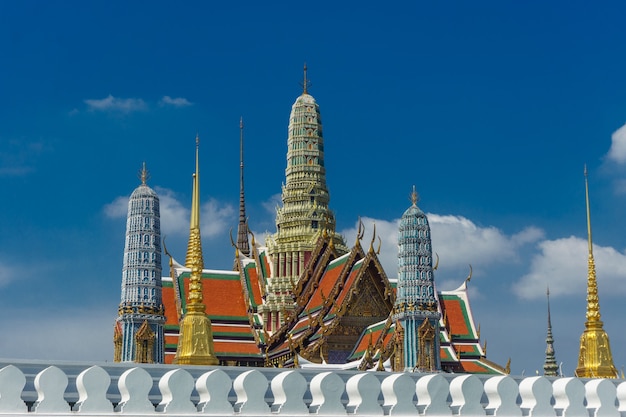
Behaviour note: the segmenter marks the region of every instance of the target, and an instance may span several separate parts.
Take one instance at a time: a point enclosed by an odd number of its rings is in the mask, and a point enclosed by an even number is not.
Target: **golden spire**
[[[139,171],[139,177],[141,181],[142,185],[146,185],[147,181],[148,180],[150,176],[148,171],[146,168],[146,164],[144,160],[142,167],[142,169],[143,170]]]
[[[216,365],[220,363],[214,353],[211,321],[206,314],[206,307],[203,301],[203,287],[202,283],[203,257],[201,244],[200,227],[199,169],[199,138],[197,134],[196,139],[196,165],[193,177],[192,204],[191,210],[190,231],[185,266],[191,270],[189,282],[186,312],[180,323],[180,331],[177,350],[174,363],[179,364],[202,365]]]
[[[588,268],[587,291],[587,303],[585,329],[580,340],[580,344],[578,366],[575,371],[576,377],[597,378],[617,378],[617,371],[614,365],[607,333],[603,329],[603,324],[601,320],[595,265],[592,249],[592,234],[591,229],[589,195],[586,164],[584,169],[585,181],[588,241]]]

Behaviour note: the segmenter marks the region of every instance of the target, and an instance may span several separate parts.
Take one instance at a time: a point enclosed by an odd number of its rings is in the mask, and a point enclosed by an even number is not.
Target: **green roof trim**
[[[349,257],[349,253],[348,253],[344,255],[331,261],[326,268],[325,271],[326,272],[335,268],[341,266],[346,263]]]
[[[213,334],[214,338],[218,336],[223,337],[235,337],[239,339],[254,339],[254,338],[250,332],[213,332]]]
[[[251,281],[248,272],[249,269],[256,269],[256,265],[252,262],[253,263],[250,263],[244,267],[244,271],[245,283],[248,293],[249,302],[251,306],[256,307],[258,306],[254,299],[254,294]],[[258,277],[256,278],[260,279],[262,278]]]
[[[266,256],[266,254],[264,251],[259,254],[260,266],[263,278],[264,280],[267,276],[268,278],[268,273],[266,269],[266,264],[265,260]]]
[[[212,315],[208,315],[209,318],[213,321],[219,322],[215,324],[223,324],[220,322],[238,322],[242,323],[249,324],[249,320],[247,315],[243,316],[232,316]]]
[[[440,294],[441,298],[445,300],[454,301],[458,301],[459,303],[466,327],[468,329],[469,335],[450,334],[450,338],[454,341],[455,340],[474,340],[478,339],[477,335],[474,333],[473,324],[468,314],[468,310],[466,300],[456,295],[448,294]]]
[[[259,353],[260,354],[246,354],[227,352],[215,352],[215,354],[218,358],[219,359],[224,359],[229,357],[246,358],[263,358],[263,355]]]

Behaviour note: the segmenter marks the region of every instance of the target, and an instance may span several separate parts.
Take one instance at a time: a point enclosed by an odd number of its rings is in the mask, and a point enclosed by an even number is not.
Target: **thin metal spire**
[[[303,94],[308,94],[308,86],[309,88],[311,84],[307,77],[307,65],[305,61],[303,69],[303,73],[304,73],[302,86],[303,88]]]
[[[246,256],[250,256],[250,247],[248,237],[248,228],[245,210],[244,176],[244,145],[243,141],[244,135],[244,129],[243,116],[240,119],[240,194],[239,217],[237,247],[240,253]]]
[[[555,356],[554,343],[552,332],[551,320],[550,305],[550,297],[549,286],[546,293],[547,295],[547,310],[548,324],[546,342],[546,356],[543,368],[544,368],[544,376],[558,376],[557,372],[558,368]]]

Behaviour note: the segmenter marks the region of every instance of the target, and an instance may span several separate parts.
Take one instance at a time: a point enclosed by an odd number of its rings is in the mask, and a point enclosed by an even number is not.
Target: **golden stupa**
[[[603,330],[603,323],[601,319],[597,284],[595,266],[592,249],[592,236],[590,216],[588,183],[587,178],[587,170],[585,165],[584,173],[585,179],[587,217],[588,239],[588,269],[587,292],[587,303],[585,329],[581,337],[580,342],[578,365],[575,371],[576,376],[582,378],[617,378],[617,371],[614,365],[607,333]]]
[[[200,226],[199,169],[199,139],[196,135],[196,166],[193,178],[193,185],[190,230],[185,266],[191,269],[189,284],[186,312],[180,322],[180,334],[176,353],[173,363],[178,364],[203,365],[216,365],[220,362],[214,354],[214,350],[211,321],[206,314],[206,307],[203,302],[202,287],[202,271],[204,266],[201,242]]]

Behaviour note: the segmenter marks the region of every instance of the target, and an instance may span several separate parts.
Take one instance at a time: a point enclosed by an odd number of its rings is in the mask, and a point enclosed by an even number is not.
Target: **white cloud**
[[[432,232],[433,250],[439,254],[442,265],[458,266],[471,264],[478,265],[490,264],[499,260],[517,261],[516,246],[512,239],[493,226],[485,227],[479,227],[468,219],[460,216],[428,214]]]
[[[117,98],[110,95],[103,99],[88,99],[84,100],[90,111],[102,111],[106,112],[111,111],[125,113],[130,113],[136,111],[147,110],[147,104],[141,98]]]
[[[175,192],[166,188],[156,187],[155,190],[159,196],[160,204],[160,209],[161,231],[164,236],[175,235],[184,236],[189,234],[190,210],[187,208],[179,201]]]
[[[626,162],[626,124],[617,129],[611,136],[612,141],[611,146],[607,155],[607,159],[617,163],[622,164]]]
[[[399,220],[394,220],[390,221],[363,217],[361,220],[365,229],[363,238],[361,244],[366,252],[372,243],[372,238],[375,224],[376,230],[376,237],[373,246],[376,251],[380,244],[380,250],[379,259],[388,277],[394,280],[397,276],[397,258],[398,254],[397,239]],[[347,247],[351,247],[355,244],[358,226],[358,222],[351,228],[339,232],[345,237]]]
[[[279,193],[272,195],[268,200],[262,203],[263,208],[269,213],[273,216],[275,216],[277,207],[281,207],[282,205],[282,197],[280,193]]]
[[[187,236],[189,232],[190,209],[183,205],[174,191],[160,187],[155,187],[160,203],[160,219],[162,236]],[[210,238],[224,232],[233,221],[235,211],[233,206],[218,201],[212,198],[201,205],[201,232],[203,238]],[[121,218],[126,217],[128,208],[128,197],[124,196],[120,196],[110,203],[104,206],[104,211],[106,216],[112,218]]]
[[[128,206],[129,197],[125,196],[118,196],[114,201],[110,203],[105,205],[104,210],[105,215],[110,218],[123,218],[127,216]]]
[[[626,194],[626,180],[622,179],[618,179],[614,181],[614,188],[616,193],[619,194]]]
[[[546,286],[549,286],[551,295],[574,295],[585,294],[587,282],[587,261],[588,245],[587,240],[571,236],[571,237],[552,240],[546,240],[538,244],[539,252],[533,255],[530,266],[530,271],[522,277],[514,287],[515,293],[520,297],[526,299],[545,297]],[[613,248],[594,245],[593,251],[596,268],[599,292],[608,291],[613,295],[626,295],[626,255],[617,251]]]
[[[508,270],[511,279],[515,278],[515,272],[524,267],[520,261],[522,257],[522,251],[527,251],[532,244],[541,240],[544,235],[543,231],[535,227],[528,227],[517,233],[508,235],[494,226],[481,227],[463,216],[427,214],[431,228],[433,251],[440,259],[437,277],[438,287],[442,289],[453,289],[462,283],[469,273],[469,264],[473,266],[473,276],[483,276],[494,275],[493,271],[495,266],[509,265]],[[379,258],[389,278],[397,278],[397,259],[398,253],[397,240],[399,219],[390,221],[377,219],[362,218],[365,229],[364,237],[361,243],[366,251],[371,243],[374,223],[376,227],[376,233],[382,243]],[[356,238],[357,224],[352,228],[340,232],[346,237],[349,247],[353,244]],[[481,297],[477,288],[472,288],[472,296]],[[378,249],[379,239],[377,236],[373,249]]]
[[[186,207],[177,199],[176,195],[173,191],[161,188],[157,188],[160,200],[161,224],[162,234],[167,235],[178,235],[187,236],[189,232],[190,213],[190,209]],[[201,232],[203,238],[211,238],[225,231],[233,221],[235,211],[233,206],[221,202],[211,197],[207,202],[203,203],[200,208]]]
[[[201,224],[202,236],[210,238],[211,237],[216,236],[225,231],[234,223],[236,222],[235,211],[232,205],[219,202],[218,200],[212,198],[201,206]]]
[[[194,103],[192,103],[185,98],[180,97],[176,98],[173,98],[169,96],[163,96],[163,98],[159,101],[159,105],[161,106],[170,105],[176,107],[185,107],[190,106]]]

